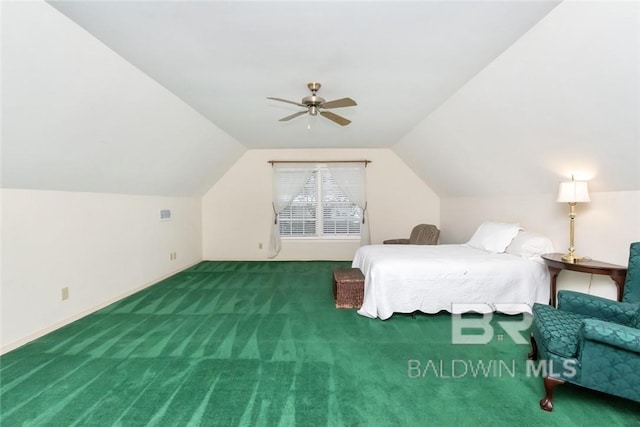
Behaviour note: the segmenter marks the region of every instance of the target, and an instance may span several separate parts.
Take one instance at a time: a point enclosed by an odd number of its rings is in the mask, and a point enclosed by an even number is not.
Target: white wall
[[[1,318],[0,333],[1,352],[5,352],[135,291],[199,261],[201,257],[201,207],[199,198],[181,198],[5,189],[0,192],[2,201]],[[172,221],[159,221],[160,209],[171,209]],[[60,290],[69,286],[70,298],[62,302]],[[177,254],[176,260],[169,260],[172,252]]]
[[[463,243],[469,239],[479,224],[486,220],[520,223],[523,228],[544,234],[552,239],[556,252],[566,253],[569,243],[569,231],[568,204],[555,202],[556,194],[491,197],[446,198],[441,200],[441,240],[445,243]],[[624,191],[620,192],[591,192],[591,203],[577,204],[576,211],[575,244],[578,255],[589,257],[593,259],[626,266],[628,261],[630,243],[640,241],[640,191]],[[558,279],[558,289],[573,289],[615,299],[616,295],[616,287],[608,277],[589,275],[571,272],[562,272]]]
[[[372,161],[367,168],[367,186],[369,221],[372,243],[381,243],[384,239],[408,237],[412,227],[419,223],[440,224],[440,201],[433,191],[410,170],[390,149],[300,149],[296,150],[249,150],[203,198],[203,259],[240,259],[253,260],[266,259],[273,214],[271,205],[272,185],[272,168],[268,160],[340,160],[367,159]],[[304,259],[350,260],[358,246],[358,242],[348,241],[328,242],[283,240],[282,250],[275,260]]]

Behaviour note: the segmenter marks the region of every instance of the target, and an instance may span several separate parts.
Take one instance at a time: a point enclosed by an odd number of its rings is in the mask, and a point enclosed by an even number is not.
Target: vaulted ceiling
[[[163,2],[104,2],[54,1],[50,3],[120,55],[180,98],[248,148],[345,147],[389,147],[527,31],[553,8],[557,2],[352,2],[223,2],[215,1]],[[298,100],[311,94],[305,85],[312,80],[323,84],[318,94],[328,100],[349,96],[360,105],[335,112],[353,120],[353,125],[343,128],[325,120],[319,120],[320,132],[307,132],[307,117],[284,124],[277,120],[302,108],[266,100],[267,96]]]
[[[345,2],[91,1],[3,2],[2,7],[2,187],[174,195],[202,195],[246,149],[280,148],[391,148],[442,197],[543,191],[554,186],[560,174],[587,172],[601,191],[640,189],[640,109],[638,4],[634,2],[604,2],[513,1]],[[358,106],[332,110],[354,122],[345,128],[321,117],[302,116],[286,123],[277,121],[301,108],[265,99],[272,96],[298,101],[309,94],[307,82],[322,82],[319,94],[327,100],[351,96]]]

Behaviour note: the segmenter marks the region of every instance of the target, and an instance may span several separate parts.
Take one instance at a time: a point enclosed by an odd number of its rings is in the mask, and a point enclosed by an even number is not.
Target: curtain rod
[[[366,166],[373,161],[367,160],[270,160],[266,162],[272,164],[272,166],[277,163],[364,163],[366,168]]]

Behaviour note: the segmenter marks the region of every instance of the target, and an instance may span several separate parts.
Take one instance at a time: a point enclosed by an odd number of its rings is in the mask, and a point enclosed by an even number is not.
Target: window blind
[[[362,209],[352,202],[342,190],[328,169],[323,167],[317,167],[309,177],[302,189],[293,199],[291,203],[279,213],[278,220],[280,236],[285,237],[359,237],[362,220]]]

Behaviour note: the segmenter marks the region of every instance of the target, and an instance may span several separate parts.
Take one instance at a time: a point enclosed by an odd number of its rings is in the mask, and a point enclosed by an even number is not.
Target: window
[[[327,168],[317,167],[307,180],[303,188],[288,206],[278,215],[278,219],[280,235],[284,237],[305,237],[328,238],[334,237],[349,238],[359,238],[362,219],[362,209],[352,202],[344,193]]]

